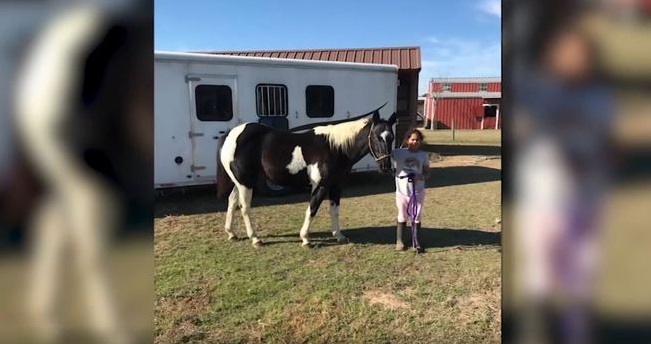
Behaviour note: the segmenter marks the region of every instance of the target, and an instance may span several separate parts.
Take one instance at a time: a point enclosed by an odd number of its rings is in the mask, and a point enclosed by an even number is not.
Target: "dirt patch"
[[[202,323],[201,317],[207,312],[212,301],[211,297],[208,293],[207,288],[203,288],[201,292],[195,294],[175,297],[162,297],[157,300],[155,304],[156,315],[155,322],[161,321],[160,317],[174,314],[173,325],[169,327],[169,330],[156,334],[155,343],[169,343],[195,341],[200,341],[205,338],[206,334],[198,329]],[[156,327],[161,328],[158,324]]]
[[[387,309],[395,310],[396,309],[408,309],[410,305],[400,300],[394,295],[386,293],[379,291],[365,291],[363,297],[371,304],[378,304]]]
[[[181,343],[201,341],[206,338],[206,333],[199,331],[197,326],[191,320],[185,320],[175,325],[176,326],[169,331],[156,337],[154,342],[157,344],[168,343],[175,343],[179,342]]]
[[[304,343],[320,342],[324,341],[317,339],[321,335],[327,335],[329,332],[322,329],[328,328],[330,323],[336,322],[333,318],[338,307],[336,304],[327,302],[321,303],[313,299],[300,304],[294,304],[287,306],[281,314],[268,313],[251,326],[247,331],[246,335],[251,343],[258,342],[271,342],[266,337],[275,332],[279,337],[276,337],[273,342],[282,343],[298,343],[299,338]]]
[[[491,168],[501,169],[501,156],[489,156],[467,155],[458,155],[456,156],[446,156],[439,159],[430,160],[430,167],[440,167],[463,166],[479,166]]]
[[[456,302],[451,302],[447,304],[459,309],[459,321],[466,324],[479,321],[492,322],[500,322],[501,315],[499,299],[497,292],[489,291],[491,292],[484,292],[474,293],[462,298]]]
[[[445,158],[445,157],[437,153],[433,152],[429,152],[429,155],[430,163],[434,163],[443,161]]]

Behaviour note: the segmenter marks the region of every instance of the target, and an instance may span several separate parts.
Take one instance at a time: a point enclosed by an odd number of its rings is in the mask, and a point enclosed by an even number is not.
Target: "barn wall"
[[[451,86],[451,92],[478,92],[479,90],[479,84],[477,83],[452,83]]]
[[[406,131],[415,126],[416,118],[418,91],[418,71],[399,71],[398,77],[399,79],[399,83],[397,95],[397,117],[398,121],[396,127],[396,145],[399,145],[403,138]]]
[[[488,83],[487,88],[488,86],[488,92],[501,92],[501,83]]]
[[[495,125],[496,117],[486,117],[485,120],[484,125],[484,129],[495,129]],[[497,128],[501,128],[501,119],[499,124]]]
[[[451,82],[451,92],[479,92],[479,83],[455,83]],[[491,82],[487,84],[487,92],[501,92],[501,82]],[[442,91],[442,83],[438,82],[431,82],[429,85],[429,92],[434,92],[434,93]]]
[[[437,128],[442,129],[450,129],[454,118],[454,125],[456,129],[481,129],[481,120],[484,114],[484,109],[482,105],[485,101],[481,98],[444,98],[436,100],[436,106],[434,118],[437,124]],[[495,126],[495,117],[484,117],[484,129],[493,129]],[[501,127],[501,119],[498,127]],[[428,99],[431,105],[432,100]],[[427,118],[432,118],[431,115]]]
[[[481,118],[483,115],[483,100],[480,98],[447,98],[437,100],[435,119],[439,124],[439,128],[451,128],[453,120],[456,129],[480,129]]]
[[[428,89],[430,94],[433,93],[435,97],[445,97],[434,100],[429,94],[425,99],[426,115],[428,122],[434,120],[437,128],[444,129],[448,129],[452,127],[452,121],[454,118],[454,124],[456,129],[481,129],[481,122],[484,115],[484,102],[499,104],[500,99],[488,99],[484,100],[480,92],[477,97],[455,98],[447,98],[458,92],[479,92],[479,86],[479,82],[467,83],[469,82],[450,82],[451,86],[451,92],[441,92],[442,86],[442,82],[430,82]],[[501,82],[487,82],[487,92],[501,92]],[[494,129],[496,117],[484,117],[484,129]],[[501,128],[501,118],[498,124],[498,128]]]

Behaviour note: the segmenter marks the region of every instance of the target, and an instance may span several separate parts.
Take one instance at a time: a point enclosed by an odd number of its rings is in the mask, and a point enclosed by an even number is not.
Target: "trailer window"
[[[449,83],[443,83],[442,86],[442,90],[443,92],[450,91],[451,91],[452,87],[451,89],[451,84]]]
[[[225,85],[198,85],[195,89],[195,97],[197,118],[201,121],[227,121],[231,120],[233,116],[232,103],[232,91],[230,87]]]
[[[332,86],[315,85],[311,85],[306,87],[306,113],[308,117],[332,117],[334,114],[334,90]]]
[[[256,86],[256,107],[257,115],[261,117],[268,116],[287,116],[288,110],[287,88],[285,85],[277,84],[260,84]]]
[[[488,85],[485,83],[480,83],[479,86],[479,90],[480,92],[485,91],[489,90],[488,89]]]

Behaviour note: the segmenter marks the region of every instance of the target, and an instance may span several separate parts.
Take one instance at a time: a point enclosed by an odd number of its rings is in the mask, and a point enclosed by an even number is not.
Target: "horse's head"
[[[371,127],[369,133],[368,140],[369,150],[371,155],[376,161],[381,172],[386,173],[390,171],[391,167],[390,155],[391,153],[394,138],[393,125],[396,121],[396,114],[394,113],[388,120],[384,120],[379,117],[379,113],[376,111],[371,120]]]

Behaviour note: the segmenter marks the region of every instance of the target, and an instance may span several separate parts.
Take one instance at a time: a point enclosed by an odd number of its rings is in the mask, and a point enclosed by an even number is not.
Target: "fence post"
[[[455,141],[455,120],[453,116],[451,125],[452,127],[452,141]]]
[[[499,113],[500,113],[499,109],[499,105],[496,110],[496,114],[495,129],[496,130],[498,129],[499,117]]]
[[[429,109],[431,113],[430,126],[430,130],[434,130],[435,128],[435,120],[437,101],[436,103],[436,98],[432,97],[431,96],[432,104],[431,102],[432,107]]]

